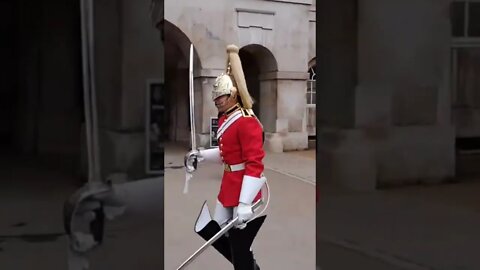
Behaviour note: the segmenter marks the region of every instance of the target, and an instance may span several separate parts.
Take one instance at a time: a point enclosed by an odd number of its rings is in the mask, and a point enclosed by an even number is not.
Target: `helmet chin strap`
[[[228,99],[226,99],[220,103],[218,103],[216,104],[223,107],[228,101]]]
[[[222,102],[220,103],[216,103],[220,106],[223,107],[229,103],[229,102],[233,101],[231,105],[232,106],[230,106],[224,110],[224,112],[227,111],[238,103],[236,99],[236,92],[235,90],[228,96],[229,97]]]
[[[228,97],[228,98],[224,100],[220,103],[218,105],[223,108],[224,107],[226,107],[230,101],[230,97]],[[226,111],[230,108],[225,108],[224,112],[225,111]]]

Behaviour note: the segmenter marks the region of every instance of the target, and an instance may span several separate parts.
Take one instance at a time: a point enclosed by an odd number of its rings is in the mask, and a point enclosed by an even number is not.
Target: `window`
[[[454,76],[452,81],[453,85],[454,95],[452,96],[454,108],[459,108],[480,109],[480,93],[478,90],[480,86],[480,48],[476,47],[471,47],[467,48],[456,48],[453,52],[453,66],[452,71]]]
[[[315,70],[315,66],[312,66],[309,71],[309,79],[307,82],[307,94],[306,92],[307,98],[307,105],[315,105],[316,103],[316,88]]]
[[[471,36],[480,37],[480,2],[476,2],[474,3],[469,3],[469,7],[468,36]]]
[[[316,75],[315,71],[316,65],[313,65],[309,70],[309,78],[307,81],[306,100],[307,98],[306,115],[306,121],[308,136],[313,138],[316,134],[316,102]]]
[[[462,1],[455,1],[451,3],[451,10],[452,48],[452,65],[451,69],[452,73],[452,101],[454,109],[467,109],[480,108],[480,95],[477,90],[480,84],[479,76],[480,66],[478,63],[480,55],[480,0],[466,0]]]
[[[469,0],[465,1],[456,1],[452,2],[451,7],[451,13],[452,35],[453,37],[457,38],[476,37],[480,37],[480,1],[476,0]]]
[[[480,137],[480,122],[476,116],[480,111],[480,79],[480,0],[470,0],[466,1],[455,1],[451,3],[451,26],[452,32],[451,57],[451,73],[452,121],[456,128],[456,137]]]
[[[464,36],[465,26],[465,2],[453,2],[451,5],[451,16],[452,32],[452,36],[455,37],[462,37]]]

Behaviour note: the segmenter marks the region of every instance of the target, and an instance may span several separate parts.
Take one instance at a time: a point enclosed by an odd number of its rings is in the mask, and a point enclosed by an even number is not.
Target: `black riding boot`
[[[244,229],[232,228],[229,232],[229,239],[231,248],[232,260],[233,265],[235,270],[259,270],[260,268],[256,263],[254,256],[250,248],[256,236],[266,217],[267,216],[261,216],[249,222]]]
[[[242,229],[242,230],[234,228],[230,229],[226,234],[222,236],[211,245],[229,261],[233,264],[235,270],[260,270],[253,257],[253,253],[249,250],[257,233],[267,216],[263,216],[255,219],[247,224],[246,228]],[[206,242],[222,229],[216,221],[211,219],[206,203],[203,204],[202,210],[197,220],[195,228],[195,232],[200,235]]]

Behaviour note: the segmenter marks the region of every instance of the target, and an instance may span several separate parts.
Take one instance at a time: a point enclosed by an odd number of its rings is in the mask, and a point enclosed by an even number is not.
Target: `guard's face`
[[[230,106],[231,102],[230,95],[223,95],[221,96],[216,98],[214,101],[218,111],[219,112],[221,113],[226,111],[231,105]]]

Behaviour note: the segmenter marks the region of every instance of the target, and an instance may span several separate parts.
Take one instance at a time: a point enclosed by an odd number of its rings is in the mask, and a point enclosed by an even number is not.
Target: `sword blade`
[[[193,48],[193,44],[190,45],[189,62],[189,85],[190,107],[190,119],[191,133],[191,137],[192,149],[197,149],[196,141],[195,128],[195,108],[194,97],[193,76],[193,55],[194,51]]]
[[[235,225],[238,220],[238,216],[232,220],[223,228],[218,232],[210,239],[205,243],[194,253],[184,262],[176,269],[179,270],[183,269],[188,265],[197,257],[202,253],[217,240],[227,232]],[[253,205],[252,206],[252,211],[255,212],[258,207],[259,207],[262,202],[263,204],[263,200],[259,200]]]

